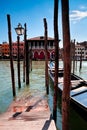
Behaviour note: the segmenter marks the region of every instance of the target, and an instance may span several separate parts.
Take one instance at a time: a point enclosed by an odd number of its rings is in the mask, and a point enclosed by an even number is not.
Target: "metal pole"
[[[11,28],[10,15],[7,15],[8,29],[8,36],[9,40],[10,54],[10,62],[11,74],[12,82],[12,86],[13,96],[15,97],[16,96],[15,83],[14,69],[13,62],[12,49],[12,41],[11,32]]]

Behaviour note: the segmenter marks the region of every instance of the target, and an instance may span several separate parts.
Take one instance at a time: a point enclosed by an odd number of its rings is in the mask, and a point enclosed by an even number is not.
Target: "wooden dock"
[[[41,97],[37,96],[39,97],[27,97],[26,99],[24,98],[25,99],[18,98],[14,101],[12,103],[8,109],[5,113],[0,115],[0,130],[56,130],[56,127],[53,119],[52,118],[50,110],[48,105],[47,100],[45,97],[46,96]]]

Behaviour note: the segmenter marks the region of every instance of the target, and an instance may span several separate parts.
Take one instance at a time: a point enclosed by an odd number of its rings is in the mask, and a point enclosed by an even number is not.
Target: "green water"
[[[39,95],[43,93],[45,93],[45,86],[44,88],[45,84],[44,71],[44,62],[33,62],[33,70],[30,74],[30,82],[29,86],[26,86],[25,82],[24,84],[23,81],[23,64],[22,60],[20,64],[21,68],[21,88],[19,91],[18,87],[17,72],[17,63],[18,62],[14,61],[14,65],[15,77],[16,95],[18,96],[22,96],[21,97],[28,95],[33,96],[37,96],[39,93]],[[0,61],[0,113],[1,113],[5,112],[13,100],[12,90],[11,77],[10,66],[10,62],[8,61]]]
[[[21,98],[25,96],[33,96],[42,95],[46,93],[45,86],[45,74],[44,69],[45,64],[44,61],[33,61],[32,69],[33,68],[32,72],[30,72],[30,82],[29,86],[26,86],[24,82],[23,84],[23,63],[21,60],[21,87],[20,91],[18,88],[17,73],[17,63],[18,62],[14,61],[15,79],[16,88],[16,92],[17,96],[21,96]],[[10,62],[8,61],[0,61],[0,113],[1,113],[5,112],[13,100],[11,84],[10,66]],[[71,106],[70,108],[70,130],[87,130],[87,121],[82,118]],[[62,122],[61,105],[61,96],[58,97],[57,114],[57,124],[58,130],[62,130]],[[81,72],[79,74],[79,63],[78,61],[78,66],[76,72],[76,74],[80,75],[82,77],[86,80],[87,74],[87,65],[86,61],[84,61],[83,66],[83,68]],[[53,83],[50,79],[50,93],[48,97],[48,101],[50,106],[51,111],[52,111],[53,105]],[[61,61],[60,63],[60,67],[62,65]]]

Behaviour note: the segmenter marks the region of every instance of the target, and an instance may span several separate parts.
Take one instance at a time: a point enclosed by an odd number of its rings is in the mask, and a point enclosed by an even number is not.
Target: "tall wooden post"
[[[11,32],[11,28],[10,15],[7,15],[8,29],[8,37],[9,41],[10,53],[10,62],[11,74],[12,82],[12,86],[13,96],[15,97],[16,96],[15,83],[14,69],[13,62],[12,49],[12,41]]]
[[[71,83],[70,85],[71,79],[71,63],[70,48],[70,36],[69,21],[69,0],[61,0],[62,10],[62,21],[63,35],[63,39],[64,55],[64,83],[62,97],[62,130],[69,130],[69,112],[70,108],[69,110],[70,102],[70,87]]]
[[[53,103],[53,117],[56,123],[57,111],[57,94],[58,80],[58,75],[59,61],[59,50],[58,52],[59,48],[59,42],[58,29],[58,0],[54,0],[54,36],[55,50],[55,72],[54,85],[54,90]]]
[[[77,69],[77,62],[78,58],[77,60],[77,54],[76,57],[76,71]]]
[[[48,41],[47,36],[48,38],[47,34],[48,36],[47,31],[47,22],[45,17],[44,20],[44,29],[45,29],[44,33],[45,47],[45,83],[46,89],[46,93],[49,94],[49,82],[48,69],[48,50],[47,49]]]
[[[29,43],[30,47],[29,45],[29,64],[30,62],[29,66],[29,70],[32,71],[32,43],[31,41],[31,46]]]
[[[81,50],[80,61],[79,72],[81,71],[82,65],[82,48]]]
[[[73,75],[75,71],[75,40],[74,38],[73,47]]]
[[[30,84],[29,83],[29,46],[27,41],[26,38],[27,34],[26,36],[27,29],[26,31],[26,23],[24,24],[25,28],[25,35],[24,33],[25,37],[25,41],[26,51],[26,85]]]
[[[24,53],[23,66],[23,82],[25,82],[25,67],[26,65],[25,66],[26,60],[26,52],[25,54],[26,48],[25,42],[26,38],[24,33]]]
[[[17,59],[18,57],[17,62],[18,74],[18,87],[21,88],[21,84],[20,75],[20,50],[19,46],[20,38],[21,37],[17,36],[18,48],[18,55]]]
[[[32,71],[32,45],[31,45],[31,49],[30,49],[30,70]],[[32,44],[32,43],[31,43]]]

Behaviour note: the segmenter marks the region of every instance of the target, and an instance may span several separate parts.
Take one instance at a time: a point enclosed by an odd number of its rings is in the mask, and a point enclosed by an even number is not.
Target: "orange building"
[[[3,44],[0,44],[0,56],[3,58],[8,58],[10,55],[9,43],[5,42],[1,43]],[[17,58],[18,47],[18,43],[17,42],[13,42],[12,45],[12,52],[13,58]],[[20,54],[20,58],[23,58],[24,56],[24,42],[23,41],[21,42],[20,40],[19,46]]]
[[[4,41],[1,47],[2,53],[2,57],[9,57],[9,50],[10,52],[9,48],[9,44],[5,42]]]
[[[17,42],[13,42],[12,45],[12,51],[14,59],[16,56],[17,58],[18,45],[18,43]],[[24,55],[24,42],[20,42],[19,44],[20,56],[22,59]]]

